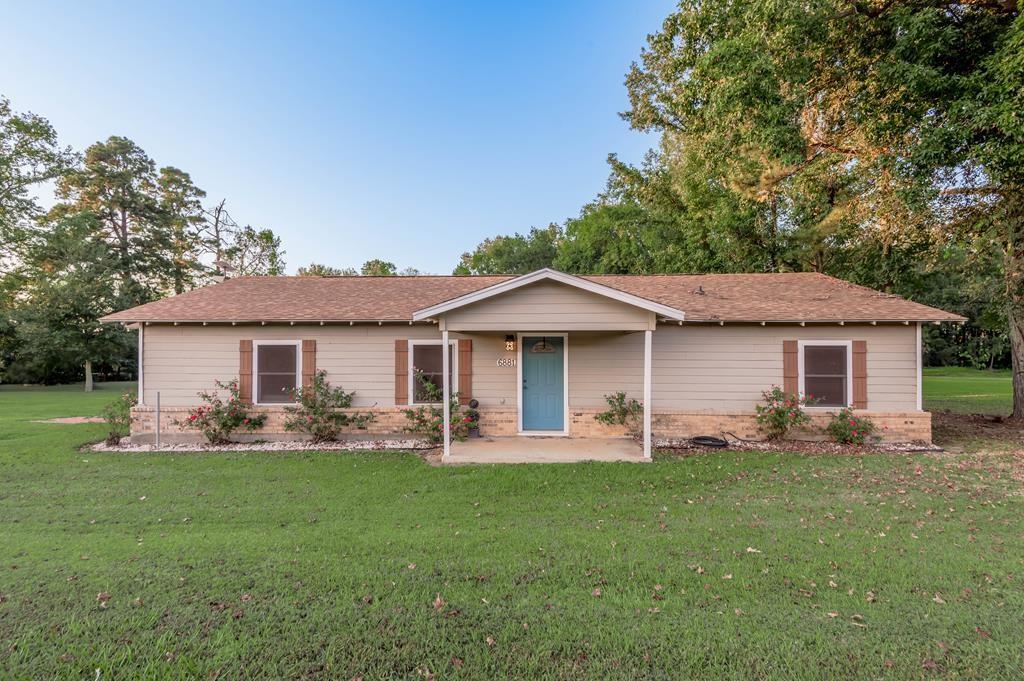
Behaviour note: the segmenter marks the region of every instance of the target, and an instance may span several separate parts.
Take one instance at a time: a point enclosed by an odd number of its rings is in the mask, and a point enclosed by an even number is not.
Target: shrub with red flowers
[[[773,386],[771,390],[762,392],[764,404],[756,404],[757,420],[760,429],[764,432],[767,439],[776,439],[784,437],[790,430],[809,424],[811,419],[803,408],[813,402],[810,398],[791,393],[787,393],[777,386]]]
[[[211,392],[203,391],[198,394],[204,404],[190,410],[185,420],[177,422],[180,426],[200,431],[211,444],[223,444],[231,442],[230,435],[239,430],[253,431],[263,426],[266,420],[266,414],[251,415],[248,411],[247,406],[239,397],[238,381],[234,380],[227,383],[215,382],[216,389]],[[227,392],[226,400],[220,393]]]
[[[414,376],[421,386],[421,399],[427,403],[417,407],[403,410],[404,415],[410,422],[405,431],[424,437],[434,444],[442,442],[444,434],[443,415],[443,390],[417,370]],[[452,440],[465,441],[469,424],[473,422],[472,416],[463,415],[457,393],[451,393],[450,398],[450,430]]]
[[[825,430],[835,442],[843,444],[863,445],[875,430],[875,425],[871,420],[863,416],[855,415],[852,409],[847,407],[834,414],[832,419]]]
[[[318,443],[336,440],[341,430],[349,426],[364,430],[367,424],[374,419],[374,414],[368,413],[341,411],[351,407],[355,392],[346,392],[341,388],[332,387],[326,379],[326,371],[321,370],[314,375],[312,385],[293,391],[293,397],[298,405],[285,407],[285,411],[289,414],[284,423],[285,430],[308,433],[313,443]]]

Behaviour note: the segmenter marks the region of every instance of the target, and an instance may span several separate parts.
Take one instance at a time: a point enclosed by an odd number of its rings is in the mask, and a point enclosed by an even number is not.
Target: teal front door
[[[522,426],[524,431],[563,431],[565,423],[564,339],[560,337],[523,336],[522,341]]]

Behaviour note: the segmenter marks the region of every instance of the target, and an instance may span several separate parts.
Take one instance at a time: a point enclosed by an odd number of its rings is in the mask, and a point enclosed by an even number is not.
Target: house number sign
[[[498,367],[516,367],[516,358],[512,357],[504,357],[502,358],[498,358],[496,362]]]

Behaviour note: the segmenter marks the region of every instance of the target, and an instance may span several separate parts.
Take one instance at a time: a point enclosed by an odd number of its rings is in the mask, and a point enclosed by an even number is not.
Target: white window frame
[[[260,393],[259,386],[260,375],[258,369],[258,359],[260,346],[272,346],[293,345],[296,349],[296,360],[295,381],[296,389],[302,389],[302,340],[253,340],[252,372],[253,380],[253,404],[257,406],[279,406],[293,404],[297,402],[274,402],[266,403],[258,401]]]
[[[846,346],[846,372],[847,376],[846,385],[846,404],[839,406],[827,406],[805,405],[805,409],[819,409],[823,410],[853,408],[853,373],[852,340],[798,340],[798,390],[801,397],[806,396],[805,383],[805,347],[832,346]]]
[[[443,404],[439,402],[419,402],[415,400],[414,361],[414,346],[432,345],[441,346],[444,342],[439,339],[408,339],[408,400],[410,405],[432,405]],[[449,339],[449,346],[451,350],[451,379],[456,385],[449,385],[452,396],[458,392],[458,379],[459,375],[457,339]]]

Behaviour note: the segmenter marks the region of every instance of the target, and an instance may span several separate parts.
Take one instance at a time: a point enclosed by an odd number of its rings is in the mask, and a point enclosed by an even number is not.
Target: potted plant
[[[468,404],[468,408],[463,413],[463,418],[467,431],[467,436],[473,438],[480,438],[479,417],[479,413],[478,409],[479,403],[476,399],[471,399]]]

